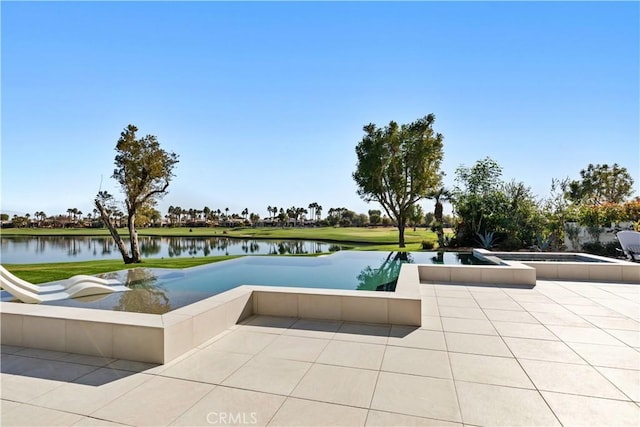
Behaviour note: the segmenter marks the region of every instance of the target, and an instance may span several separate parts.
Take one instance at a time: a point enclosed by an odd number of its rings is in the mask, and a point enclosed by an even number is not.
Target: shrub
[[[422,249],[425,250],[429,250],[433,249],[435,244],[434,241],[428,240],[422,240]]]
[[[504,239],[500,240],[497,246],[500,251],[515,251],[523,248],[522,242],[518,239],[514,237],[505,237]]]
[[[616,257],[621,255],[621,247],[618,241],[614,241],[603,244],[600,242],[589,242],[582,245],[582,250],[587,253],[597,255],[611,257]]]

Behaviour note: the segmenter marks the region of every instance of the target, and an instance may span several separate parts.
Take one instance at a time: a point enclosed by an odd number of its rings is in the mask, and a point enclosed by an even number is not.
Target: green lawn
[[[125,265],[122,260],[104,260],[77,262],[45,263],[35,264],[7,264],[3,266],[12,273],[21,278],[33,283],[43,283],[52,281],[65,279],[78,274],[85,274],[92,275],[139,267],[158,268],[187,268],[205,264],[227,260],[240,257],[239,256],[219,256],[188,258],[173,258],[167,259],[153,258],[145,259],[142,263]]]
[[[207,237],[219,236],[223,235],[231,237],[265,239],[296,239],[359,243],[386,244],[397,242],[398,236],[397,228],[391,227],[368,228],[358,227],[279,228],[275,227],[247,228],[196,228],[176,227],[174,228],[144,228],[138,229],[138,235],[143,236]],[[26,228],[16,229],[10,228],[1,230],[2,235],[15,236],[109,236],[108,229],[34,229]],[[435,232],[423,229],[414,231],[408,228],[405,232],[405,239],[407,243],[419,243],[423,240],[436,240]],[[121,228],[118,233],[123,236],[128,236],[127,228]]]

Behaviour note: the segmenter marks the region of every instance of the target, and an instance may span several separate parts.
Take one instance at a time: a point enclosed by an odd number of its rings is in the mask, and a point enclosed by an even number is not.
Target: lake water
[[[139,236],[139,245],[142,258],[163,258],[217,256],[222,255],[262,255],[311,254],[326,252],[333,252],[349,248],[345,245],[313,241],[291,240],[257,240],[222,237],[193,238],[189,237],[155,237]],[[120,253],[112,238],[107,236],[101,237],[31,236],[2,236],[0,240],[0,261],[4,264],[14,264],[86,261],[108,259],[121,259]],[[128,246],[128,238],[124,241]]]

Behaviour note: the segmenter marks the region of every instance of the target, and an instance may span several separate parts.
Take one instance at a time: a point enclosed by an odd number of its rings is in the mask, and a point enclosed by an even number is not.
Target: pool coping
[[[411,275],[413,282],[428,284],[442,283],[455,284],[471,284],[516,287],[535,287],[537,280],[548,280],[639,284],[640,280],[640,265],[632,262],[583,253],[531,252],[495,252],[483,249],[473,249],[474,256],[493,263],[492,265],[403,264],[401,275]],[[515,254],[525,257],[547,256],[556,257],[576,256],[591,259],[598,262],[514,260],[505,260],[500,256]],[[396,289],[409,289],[404,281],[399,281]]]
[[[243,285],[164,314],[152,314],[6,302],[0,302],[0,339],[2,344],[88,355],[164,364],[197,347],[248,317],[255,314],[301,318],[421,326],[421,301],[418,289],[405,293],[347,290],[292,288]]]
[[[496,252],[483,249],[473,249],[474,255],[483,258],[496,260],[502,263],[512,265],[523,265],[535,269],[535,279],[550,280],[590,282],[601,282],[630,283],[635,284],[640,283],[640,265],[633,262],[584,253],[566,252]],[[500,258],[505,255],[513,256],[517,256],[552,257],[559,257],[574,256],[591,259],[596,262],[519,260],[509,261]]]

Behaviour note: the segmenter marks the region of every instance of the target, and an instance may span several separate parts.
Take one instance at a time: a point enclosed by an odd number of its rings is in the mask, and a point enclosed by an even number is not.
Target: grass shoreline
[[[135,268],[166,268],[183,269],[242,257],[244,255],[220,255],[222,256],[170,258],[145,258],[142,263],[130,264],[124,264],[122,259],[97,260],[68,262],[43,263],[23,264],[3,264],[3,266],[13,274],[32,283],[37,284],[66,279],[75,275],[82,274],[94,275]]]
[[[373,228],[357,227],[334,227],[292,228],[264,227],[254,228],[250,227],[232,228],[198,228],[176,227],[174,228],[142,228],[137,230],[139,236],[160,237],[218,237],[260,239],[315,240],[333,243],[386,244],[397,242],[398,236],[397,227],[377,227]],[[43,236],[60,237],[75,237],[110,236],[108,229],[90,229],[84,228],[66,229],[11,228],[7,229],[0,229],[0,236],[14,237],[18,236],[33,237]],[[406,229],[405,234],[406,243],[418,243],[424,240],[437,240],[434,232],[423,229],[418,230]],[[124,238],[128,237],[128,229],[120,228],[117,232]]]

